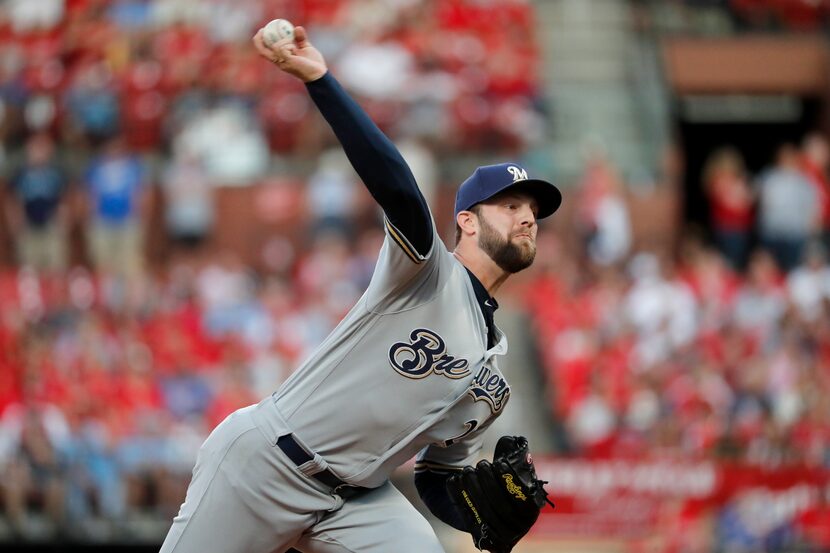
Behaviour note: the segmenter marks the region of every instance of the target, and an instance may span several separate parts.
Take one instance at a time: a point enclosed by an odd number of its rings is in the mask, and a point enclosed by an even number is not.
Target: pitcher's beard
[[[536,251],[536,245],[532,240],[528,241],[526,247],[515,244],[509,239],[504,239],[483,217],[479,216],[481,231],[479,237],[479,245],[501,269],[511,274],[516,273],[530,266],[534,262]]]

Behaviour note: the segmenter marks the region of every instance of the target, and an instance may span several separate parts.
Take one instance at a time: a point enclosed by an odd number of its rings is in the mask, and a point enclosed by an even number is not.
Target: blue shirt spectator
[[[23,166],[11,181],[11,190],[22,207],[26,222],[29,226],[38,227],[43,227],[52,220],[58,208],[66,190],[66,176],[59,166],[47,157],[46,159],[36,159]]]
[[[115,135],[119,129],[120,121],[120,104],[109,69],[101,62],[86,65],[79,71],[75,80],[70,86],[65,97],[66,105],[74,123],[85,136],[97,143]]]
[[[212,391],[205,379],[193,374],[189,374],[185,369],[178,374],[169,376],[161,379],[161,388],[167,412],[177,419],[182,419],[192,416],[198,417],[203,415],[212,397]]]
[[[119,146],[114,146],[111,150],[92,162],[87,172],[86,181],[90,199],[97,219],[108,224],[117,225],[132,219],[137,213],[140,196],[145,178],[145,170],[140,160],[136,157],[121,151]]]
[[[87,235],[91,257],[96,270],[131,278],[139,276],[143,265],[144,233],[143,223],[146,173],[142,160],[127,150],[123,137],[119,136],[111,139],[105,144],[103,154],[92,161],[86,174],[86,188],[91,212],[91,223]]]
[[[109,8],[107,14],[109,18],[120,27],[127,29],[139,29],[147,26],[151,23],[152,7],[148,0],[116,0]]]
[[[10,229],[15,238],[15,245],[19,262],[34,269],[48,271],[64,269],[68,258],[68,250],[65,238],[67,223],[67,211],[63,204],[68,184],[66,174],[55,155],[55,148],[50,136],[46,134],[35,134],[27,140],[24,162],[9,180],[9,192],[6,204],[6,214]]]

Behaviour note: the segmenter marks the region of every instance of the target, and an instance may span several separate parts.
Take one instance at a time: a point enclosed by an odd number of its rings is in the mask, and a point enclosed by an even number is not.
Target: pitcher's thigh
[[[275,543],[273,532],[256,517],[240,499],[234,487],[221,472],[217,471],[210,480],[199,489],[192,484],[180,515],[176,517],[161,549],[161,553],[201,553],[212,551],[227,553],[270,553],[279,544]]]
[[[329,514],[304,534],[296,547],[304,553],[388,553],[392,551],[399,553],[444,553],[442,546],[429,523],[390,482],[364,495],[347,500],[340,509]]]
[[[258,428],[251,422],[249,414],[243,409],[231,415],[217,427],[202,447],[186,497],[161,549],[161,553],[268,553],[288,549],[319,516],[317,512],[331,508],[337,503],[329,496],[303,486],[303,478],[294,467],[287,467]]]

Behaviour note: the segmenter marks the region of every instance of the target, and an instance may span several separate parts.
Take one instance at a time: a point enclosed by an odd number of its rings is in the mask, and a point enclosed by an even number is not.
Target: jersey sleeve
[[[440,239],[433,223],[430,248],[423,254],[413,247],[407,236],[386,217],[384,221],[385,239],[381,248],[372,278],[365,295],[369,309],[377,313],[399,312],[416,307],[432,299],[436,296],[451,272],[451,255]]]
[[[433,444],[421,450],[416,457],[415,471],[428,470],[435,472],[460,470],[465,466],[469,465],[473,466],[479,460],[485,431],[490,425],[492,418],[468,437],[449,446]]]

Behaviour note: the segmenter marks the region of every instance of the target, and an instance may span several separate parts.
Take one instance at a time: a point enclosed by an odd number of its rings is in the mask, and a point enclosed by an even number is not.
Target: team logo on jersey
[[[492,413],[499,413],[507,402],[510,394],[510,388],[505,379],[499,374],[486,366],[482,366],[471,382],[471,386],[467,393],[476,401],[485,401],[490,407]]]
[[[507,167],[507,171],[512,175],[514,183],[521,180],[527,180],[528,176],[527,171],[519,167],[511,165]]]
[[[428,329],[419,328],[414,330],[410,333],[409,342],[398,342],[392,345],[388,353],[390,363],[395,370],[405,377],[416,379],[421,379],[433,373],[453,379],[463,378],[471,373],[468,367],[469,363],[466,359],[455,358],[447,353],[445,341],[436,333]]]

